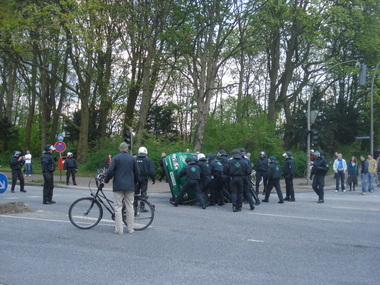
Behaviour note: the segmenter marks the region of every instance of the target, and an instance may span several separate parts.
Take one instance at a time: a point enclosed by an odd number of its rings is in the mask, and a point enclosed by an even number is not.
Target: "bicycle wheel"
[[[93,198],[89,197],[84,197],[86,198],[81,198],[73,202],[69,209],[68,215],[70,220],[72,224],[78,228],[83,229],[88,229],[92,228],[98,224],[101,219],[103,215],[103,210],[99,202]]]
[[[150,204],[147,200],[135,197],[134,206],[134,214],[135,218],[134,223],[134,229],[138,231],[143,230],[149,227],[153,221],[154,217],[154,206]],[[123,206],[123,221],[126,226],[127,224],[125,206]]]

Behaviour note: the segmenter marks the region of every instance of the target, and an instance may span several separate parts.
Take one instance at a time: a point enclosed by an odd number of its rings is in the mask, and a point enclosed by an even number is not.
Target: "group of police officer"
[[[196,194],[197,199],[203,210],[207,207],[216,205],[223,206],[227,202],[231,202],[233,212],[238,212],[242,210],[244,200],[248,202],[251,210],[255,210],[255,205],[261,204],[258,197],[261,180],[263,183],[264,189],[263,194],[266,197],[261,202],[268,202],[271,190],[275,186],[279,199],[279,203],[284,203],[284,201],[295,201],[294,189],[293,187],[294,165],[292,154],[289,152],[283,153],[286,160],[282,171],[274,156],[267,157],[264,151],[260,151],[260,157],[255,165],[256,173],[256,182],[252,181],[253,165],[250,159],[246,154],[244,148],[239,148],[232,151],[232,156],[230,157],[225,150],[219,150],[218,155],[198,153],[196,160],[192,155],[186,158],[187,165],[183,167],[179,174],[179,178],[186,177],[185,182],[179,194],[171,203],[177,207],[182,200],[187,191],[192,188]],[[286,186],[286,198],[283,197],[279,182],[282,174],[285,178]]]

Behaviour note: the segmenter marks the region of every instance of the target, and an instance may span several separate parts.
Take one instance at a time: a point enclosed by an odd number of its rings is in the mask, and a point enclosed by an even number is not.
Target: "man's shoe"
[[[77,185],[77,183],[73,183],[73,185]]]
[[[20,192],[24,192],[24,193],[28,191],[24,190],[20,190]]]
[[[295,199],[290,199],[289,202],[295,202]]]
[[[256,201],[255,204],[256,205],[260,205],[260,201]]]
[[[254,210],[255,208],[254,204],[253,206],[252,204],[250,207],[250,210]]]
[[[324,203],[324,200],[320,199],[319,201],[318,199],[318,203]]]
[[[335,192],[339,192],[339,190],[335,190]]]
[[[226,204],[224,203],[219,203],[218,206],[224,206]]]
[[[236,206],[234,204],[232,207],[233,212],[237,212],[238,210]]]
[[[56,203],[56,202],[52,200],[48,201],[52,204]]]
[[[170,199],[170,203],[174,206],[177,207],[178,205],[175,201],[171,200]]]
[[[13,190],[11,190],[11,193],[15,193],[15,191]]]
[[[346,190],[342,190],[342,192],[346,192]]]
[[[291,200],[290,199],[290,197],[286,197],[282,200],[287,201]]]
[[[49,201],[44,201],[43,204],[53,204]]]
[[[69,184],[67,181],[66,185],[68,186]]]
[[[361,195],[366,195],[368,193],[366,192],[361,192]]]
[[[262,202],[268,203],[269,201],[270,200],[263,199]]]
[[[283,204],[285,202],[283,201],[278,201],[279,204]]]
[[[206,204],[203,204],[202,207],[202,209],[206,209]]]

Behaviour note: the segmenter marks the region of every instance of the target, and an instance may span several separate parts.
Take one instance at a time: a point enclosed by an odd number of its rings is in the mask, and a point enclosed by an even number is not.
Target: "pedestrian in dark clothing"
[[[360,156],[361,162],[361,170],[360,175],[361,175],[362,195],[366,195],[367,193],[367,180],[369,183],[369,164],[367,160],[365,159],[363,155]]]
[[[291,152],[286,152],[282,155],[286,158],[283,169],[283,177],[285,178],[286,190],[286,196],[283,201],[295,202],[295,198],[293,180],[294,175],[295,167],[292,154]]]
[[[248,166],[246,161],[242,159],[240,150],[235,148],[232,152],[232,159],[228,161],[224,167],[223,171],[225,175],[227,175],[230,179],[230,187],[232,204],[232,208],[233,212],[241,211],[242,207],[244,186],[244,177],[250,174],[249,171]],[[255,206],[251,205],[251,210],[253,210]]]
[[[108,183],[113,177],[113,190],[115,214],[115,234],[123,234],[123,229],[122,209],[125,204],[128,233],[134,233],[134,211],[133,206],[134,200],[135,184],[139,177],[139,169],[136,160],[128,152],[128,145],[126,142],[122,142],[119,146],[120,153],[114,157],[106,173],[105,183]]]
[[[155,183],[156,170],[153,161],[149,158],[147,157],[148,151],[145,147],[140,147],[138,150],[138,154],[136,158],[135,158],[138,166],[139,168],[140,175],[138,180],[136,184],[135,193],[137,195],[141,195],[146,198],[147,197],[148,183],[148,179],[151,178],[152,182],[152,184],[156,184]]]
[[[12,156],[10,160],[10,167],[12,171],[12,181],[11,192],[14,193],[15,188],[18,178],[20,181],[20,192],[27,192],[24,188],[24,177],[22,173],[22,165],[23,167],[25,161],[23,157],[20,155],[23,154],[19,151],[15,151]]]
[[[64,161],[63,167],[64,165],[64,170],[66,173],[66,185],[69,185],[70,176],[72,176],[73,185],[77,185],[75,175],[78,170],[78,166],[76,161],[73,157],[73,153],[72,152],[68,152],[67,154],[67,158]]]
[[[199,184],[201,175],[201,171],[199,167],[196,163],[193,157],[189,156],[185,160],[187,164],[182,169],[178,175],[178,178],[185,176],[185,181],[180,192],[173,202],[171,202],[176,208],[181,201],[184,195],[190,188],[193,189],[196,194],[197,199],[203,209],[206,209],[206,205],[203,194],[200,188]]]
[[[41,164],[43,175],[44,180],[43,191],[43,204],[52,204],[56,202],[52,200],[53,195],[54,183],[54,178],[53,174],[56,169],[56,160],[52,155],[53,150],[55,150],[54,146],[50,144],[47,144],[44,149],[44,151],[41,157]]]
[[[166,156],[166,153],[161,153],[161,159],[159,161],[159,165],[161,169],[162,172],[161,173],[159,180],[160,182],[165,178],[167,182],[166,172],[165,171],[164,160]]]
[[[313,179],[312,187],[315,192],[318,196],[319,197],[318,202],[319,203],[324,203],[324,194],[325,176],[329,170],[329,166],[327,161],[323,155],[323,153],[319,151],[315,151],[314,156],[315,154],[315,160],[313,165],[312,172],[310,179]]]
[[[347,184],[349,185],[350,189],[350,191],[355,191],[355,186],[357,186],[357,178],[359,174],[358,168],[358,164],[355,156],[352,156],[350,160],[347,164],[347,175],[348,173]]]
[[[260,157],[256,164],[256,192],[257,196],[259,194],[259,190],[261,179],[263,179],[263,187],[264,187],[263,191],[263,195],[265,195],[267,187],[268,179],[267,174],[268,176],[268,159],[266,158],[266,154],[264,151],[260,151],[259,156],[260,154]]]
[[[269,198],[272,190],[274,186],[275,188],[279,199],[278,203],[283,203],[283,196],[280,185],[281,169],[276,160],[276,157],[272,156],[270,156],[268,160],[270,162],[268,170],[268,180],[267,189],[265,193],[265,199],[261,201],[264,202],[269,202]]]

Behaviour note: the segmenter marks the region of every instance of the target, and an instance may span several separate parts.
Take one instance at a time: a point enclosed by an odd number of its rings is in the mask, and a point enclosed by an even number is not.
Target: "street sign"
[[[4,193],[7,190],[8,186],[8,180],[6,176],[4,174],[0,173],[0,193]]]
[[[66,146],[64,142],[60,141],[58,142],[56,142],[54,146],[57,152],[62,152],[66,150]]]
[[[362,139],[369,139],[372,137],[368,136],[357,136],[356,138],[357,140]]]
[[[58,141],[62,142],[64,139],[64,135],[62,134],[58,134]]]

